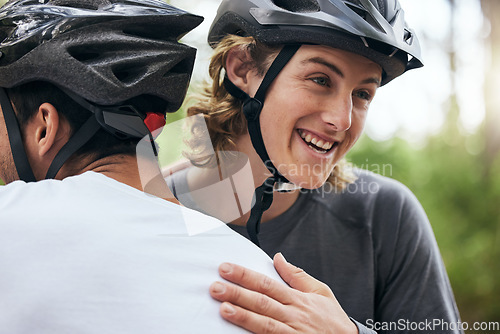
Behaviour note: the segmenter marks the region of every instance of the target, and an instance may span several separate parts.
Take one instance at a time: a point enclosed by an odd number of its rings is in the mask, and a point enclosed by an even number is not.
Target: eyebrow
[[[331,63],[320,57],[312,57],[301,61],[301,64],[313,63],[320,64],[325,66],[337,74],[342,78],[346,77],[345,76],[344,74],[338,67]],[[381,80],[377,77],[371,77],[366,79],[365,79],[360,83],[362,84],[366,84],[375,83],[379,88],[381,84]]]

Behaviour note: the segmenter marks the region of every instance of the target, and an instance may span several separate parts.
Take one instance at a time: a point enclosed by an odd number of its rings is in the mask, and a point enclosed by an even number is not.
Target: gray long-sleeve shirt
[[[460,329],[460,319],[451,288],[433,232],[423,208],[413,194],[399,182],[365,171],[359,171],[359,178],[342,193],[335,192],[329,183],[319,189],[307,191],[303,189],[295,204],[280,216],[261,224],[259,236],[261,248],[270,256],[281,251],[287,260],[328,285],[348,315],[367,327],[359,326],[361,334],[371,329],[381,333],[464,333]],[[247,237],[246,227],[230,225],[232,229]],[[176,185],[183,182],[176,178]]]

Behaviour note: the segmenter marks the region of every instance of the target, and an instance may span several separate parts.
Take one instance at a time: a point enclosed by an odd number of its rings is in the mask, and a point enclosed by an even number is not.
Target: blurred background
[[[409,187],[420,200],[430,219],[449,275],[463,322],[500,322],[500,128],[500,79],[500,0],[400,0],[409,24],[418,34],[423,51],[425,67],[408,73],[378,91],[369,113],[365,134],[348,157],[350,161],[360,167],[397,179]],[[206,79],[210,49],[206,42],[206,36],[220,0],[169,0],[171,4],[205,17],[205,22],[184,38],[184,42],[199,48],[192,87]],[[184,114],[182,109],[169,122],[181,118]]]
[[[409,187],[420,200],[430,219],[450,278],[462,319],[471,325],[475,322],[500,322],[500,0],[400,0],[407,21],[419,37],[425,64],[424,68],[409,72],[379,90],[369,112],[365,133],[348,157],[350,161],[360,167],[397,179]],[[189,1],[185,0],[170,0],[171,4],[205,17],[203,24],[185,37],[184,42],[197,47],[198,53],[192,87],[208,77],[208,63],[211,51],[206,41],[207,34],[220,0]]]

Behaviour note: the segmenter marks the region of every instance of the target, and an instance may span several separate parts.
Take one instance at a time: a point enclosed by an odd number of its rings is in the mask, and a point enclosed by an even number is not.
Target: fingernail
[[[281,252],[277,253],[279,254],[279,257],[280,255],[282,259],[287,263],[289,262],[285,259],[285,258]]]
[[[232,266],[228,263],[224,263],[220,265],[219,269],[222,273],[227,274],[231,273],[232,269]]]
[[[222,284],[218,282],[216,282],[212,284],[212,289],[211,287],[212,292],[218,294],[222,294],[226,291],[226,287]]]
[[[229,315],[234,315],[236,312],[235,308],[230,304],[226,303],[224,303],[221,305],[221,309],[224,314]]]

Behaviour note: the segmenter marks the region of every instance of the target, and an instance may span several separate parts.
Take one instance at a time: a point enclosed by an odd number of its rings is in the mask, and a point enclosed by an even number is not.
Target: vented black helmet
[[[403,11],[398,0],[237,0],[223,0],[210,30],[208,40],[210,44],[214,45],[227,34],[238,34],[249,35],[264,43],[271,44],[317,44],[330,46],[359,54],[379,64],[384,70],[382,84],[386,83],[410,69],[422,66],[419,43],[415,34],[406,24]]]
[[[155,96],[167,103],[167,110],[173,112],[180,107],[189,82],[195,56],[195,49],[177,42],[180,37],[198,25],[203,19],[156,0],[19,0],[7,3],[0,11],[0,87],[8,88],[27,82],[39,80],[47,81],[66,89],[94,103],[104,105],[114,105],[141,95]]]
[[[15,164],[20,178],[26,181],[35,181],[25,153],[16,118],[9,100],[3,88],[9,88],[33,81],[46,81],[60,88],[70,97],[93,114],[59,152],[49,168],[46,178],[53,178],[67,159],[91,138],[101,127],[121,139],[149,135],[147,112],[164,122],[165,112],[175,112],[180,106],[185,96],[194,64],[196,50],[181,43],[177,40],[202,22],[203,18],[186,12],[157,0],[11,0],[0,9],[0,99],[8,132]],[[138,112],[135,106],[145,101],[149,110]]]

